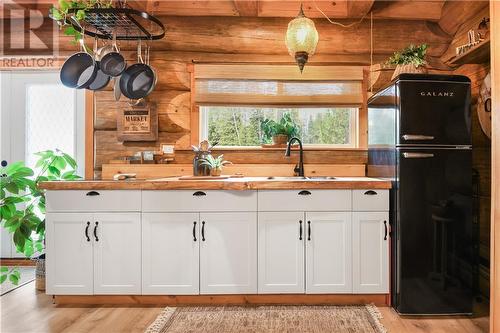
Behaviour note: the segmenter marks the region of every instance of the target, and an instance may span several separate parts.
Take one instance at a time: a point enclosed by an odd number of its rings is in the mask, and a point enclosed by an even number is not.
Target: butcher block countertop
[[[382,179],[363,177],[336,177],[332,179],[321,177],[314,178],[286,177],[249,177],[207,180],[181,180],[177,177],[166,178],[145,180],[127,180],[115,181],[111,180],[73,181],[52,181],[40,183],[40,188],[48,190],[164,190],[187,189],[216,190],[261,190],[326,189],[391,189],[391,181]]]

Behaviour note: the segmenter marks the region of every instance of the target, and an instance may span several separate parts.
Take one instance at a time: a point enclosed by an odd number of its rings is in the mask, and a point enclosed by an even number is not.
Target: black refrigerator
[[[471,104],[470,81],[466,76],[447,75],[401,74],[388,86],[372,96],[368,102],[368,176],[387,178],[392,180],[390,221],[391,225],[391,282],[392,306],[401,314],[429,315],[440,314],[472,314],[473,298],[477,290],[478,226],[474,216],[471,135]]]

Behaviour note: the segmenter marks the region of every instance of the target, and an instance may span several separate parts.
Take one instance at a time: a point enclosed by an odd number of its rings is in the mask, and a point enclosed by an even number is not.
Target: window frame
[[[320,108],[351,108],[355,112],[351,112],[350,118],[350,131],[349,135],[352,140],[350,144],[310,144],[304,143],[303,145],[304,149],[326,149],[324,150],[333,149],[355,149],[359,148],[359,116],[362,106],[358,105],[260,105],[220,104],[204,105],[197,105],[199,112],[198,122],[199,140],[208,140],[208,120],[206,108],[215,106],[230,107],[250,107],[289,108],[305,108],[309,109]],[[260,149],[268,149],[261,146],[217,146],[222,149],[236,149],[243,150],[247,149],[251,150]]]

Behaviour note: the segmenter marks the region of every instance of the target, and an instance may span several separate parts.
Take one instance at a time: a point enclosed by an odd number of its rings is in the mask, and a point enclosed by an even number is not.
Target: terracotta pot
[[[273,136],[272,139],[274,145],[286,145],[288,141],[288,136],[283,134],[278,134],[280,135]]]
[[[218,168],[214,168],[210,170],[210,172],[211,176],[212,176],[216,177],[221,175],[222,169]]]
[[[423,74],[427,73],[427,69],[423,66],[415,67],[415,65],[411,64],[407,64],[403,65],[399,64],[401,65],[397,65],[395,70],[392,76],[391,80],[395,79],[397,76],[403,73],[419,73]]]

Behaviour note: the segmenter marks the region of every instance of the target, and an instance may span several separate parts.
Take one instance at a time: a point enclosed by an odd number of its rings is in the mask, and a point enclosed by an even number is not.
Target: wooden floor
[[[66,332],[77,333],[81,332],[104,333],[112,333],[143,332],[161,311],[163,307],[113,307],[105,306],[93,307],[71,306],[57,306],[52,303],[52,298],[42,293],[35,292],[33,282],[1,297],[0,302],[1,321],[0,332],[5,333],[23,332],[21,333]],[[382,322],[389,332],[402,333],[408,332],[429,333],[441,333],[445,332],[456,333],[471,333],[488,332],[488,317],[483,314],[472,318],[464,317],[403,318],[399,316],[390,308],[379,308],[383,316]],[[484,305],[479,307],[480,311],[486,311],[488,307]]]

